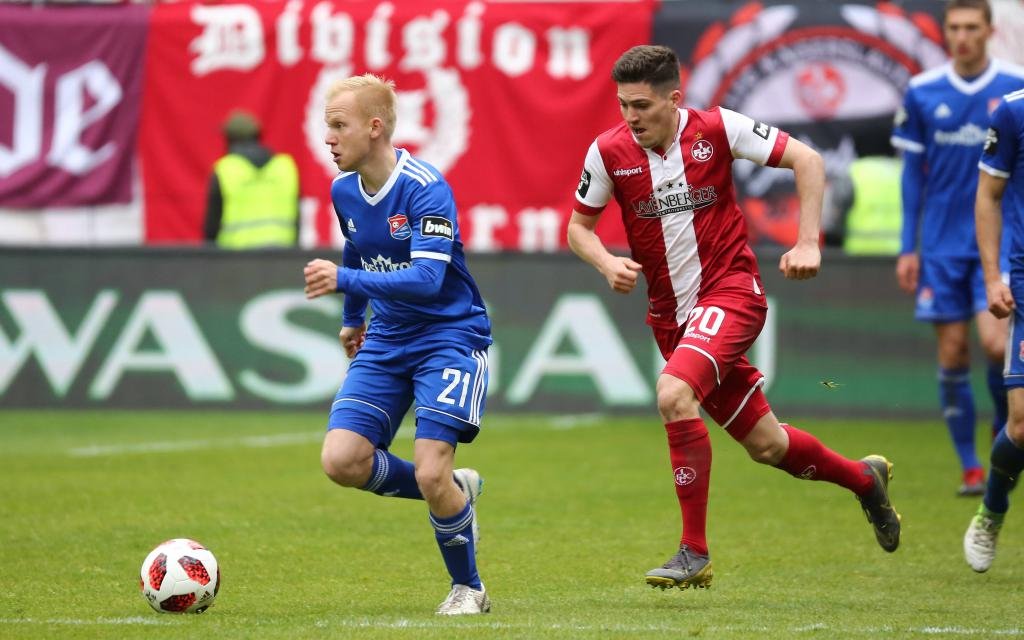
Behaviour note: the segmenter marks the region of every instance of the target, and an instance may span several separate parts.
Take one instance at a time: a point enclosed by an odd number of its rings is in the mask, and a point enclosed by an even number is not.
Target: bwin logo
[[[440,237],[450,240],[454,240],[454,230],[452,222],[444,217],[436,216],[426,216],[422,219],[421,226],[421,236]]]

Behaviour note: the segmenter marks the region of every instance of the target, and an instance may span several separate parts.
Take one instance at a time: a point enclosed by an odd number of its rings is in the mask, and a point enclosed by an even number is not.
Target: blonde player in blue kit
[[[1009,400],[1009,416],[1006,426],[993,441],[990,454],[990,473],[982,501],[965,534],[963,544],[966,562],[977,572],[987,571],[995,558],[997,540],[1009,505],[1009,495],[1024,470],[1024,310],[1021,305],[1024,300],[1024,89],[1005,96],[994,112],[978,167],[980,171],[975,208],[978,244],[984,270],[989,310],[999,318],[1012,318],[1006,352],[1005,377]],[[1008,284],[1003,281],[999,267],[1001,236],[1009,238],[1010,275]]]
[[[436,168],[391,145],[396,119],[396,98],[393,83],[368,74],[339,81],[327,91],[325,140],[341,173],[332,181],[331,196],[346,241],[341,265],[316,258],[304,267],[306,297],[310,299],[337,292],[345,293],[340,341],[351,360],[347,376],[333,403],[322,452],[322,468],[335,483],[381,495],[426,500],[438,547],[451,577],[451,591],[436,612],[443,615],[479,614],[490,611],[490,601],[477,570],[475,503],[484,483],[475,469],[453,469],[457,444],[471,442],[478,433],[487,389],[487,350],[491,342],[489,318],[476,285],[466,267],[452,191]],[[414,403],[416,422],[413,463],[387,451],[405,414]],[[374,312],[368,328],[365,323],[368,302]]]

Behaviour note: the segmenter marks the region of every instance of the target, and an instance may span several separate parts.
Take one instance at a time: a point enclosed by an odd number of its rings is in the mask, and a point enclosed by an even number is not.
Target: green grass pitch
[[[709,532],[716,574],[712,590],[651,590],[641,581],[645,571],[662,563],[678,542],[679,525],[662,425],[654,418],[489,416],[479,441],[460,450],[458,463],[478,468],[487,480],[478,508],[482,531],[478,564],[495,606],[489,616],[441,620],[432,613],[449,588],[422,502],[384,498],[333,486],[319,471],[323,413],[228,413],[0,412],[0,637],[5,638],[786,638],[983,638],[1024,636],[1020,614],[1024,579],[1024,508],[1009,513],[995,564],[987,574],[974,574],[962,560],[961,537],[978,500],[956,498],[956,464],[943,425],[933,422],[793,421],[847,456],[885,453],[895,464],[892,497],[904,520],[901,548],[890,556],[879,549],[855,498],[833,485],[802,481],[754,463],[719,428],[711,427],[714,451]],[[197,617],[153,613],[138,592],[138,566],[152,546],[172,536],[196,538],[216,552],[224,579],[217,603]],[[409,456],[412,445],[407,424],[393,450]]]

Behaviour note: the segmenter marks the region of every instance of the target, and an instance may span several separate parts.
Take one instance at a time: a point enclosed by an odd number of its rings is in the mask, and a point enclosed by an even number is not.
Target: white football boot
[[[452,588],[448,596],[439,606],[436,613],[440,615],[468,615],[486,613],[490,612],[491,603],[484,587],[478,590],[466,585],[456,584]]]

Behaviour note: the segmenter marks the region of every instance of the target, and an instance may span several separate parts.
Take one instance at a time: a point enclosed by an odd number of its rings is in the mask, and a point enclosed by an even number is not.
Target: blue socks
[[[1024,450],[1008,438],[1005,428],[998,435],[993,443],[991,454],[991,465],[986,492],[983,501],[984,506],[990,511],[999,514],[1007,513],[1009,506],[1008,494],[1014,486],[1024,467]]]
[[[376,449],[370,479],[362,489],[382,496],[397,497],[422,500],[423,498],[415,478],[415,469],[413,463],[402,459],[382,449]]]
[[[477,570],[475,543],[473,539],[472,524],[474,513],[472,506],[468,500],[460,512],[449,518],[440,518],[431,513],[429,517],[435,531],[435,536],[444,561],[452,580],[452,585],[463,584],[479,590],[483,587]]]
[[[1008,409],[1007,392],[1004,381],[1002,364],[990,364],[987,371],[987,384],[993,401],[994,413],[992,427],[992,436],[994,440],[1007,421],[1008,415]]]
[[[981,465],[975,453],[975,408],[969,380],[969,368],[949,369],[939,368],[939,386],[941,407],[955,449],[964,470],[980,467]]]

